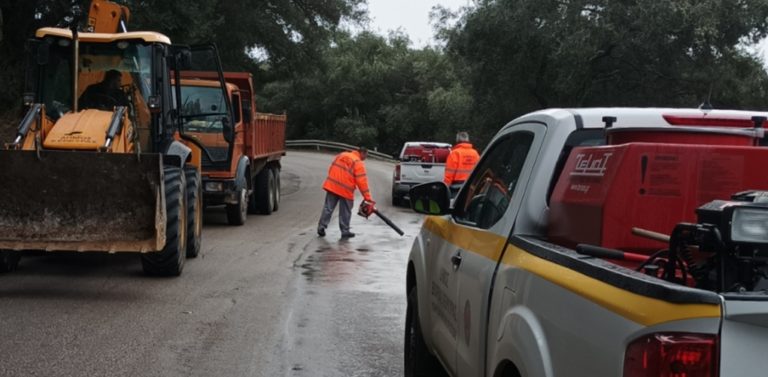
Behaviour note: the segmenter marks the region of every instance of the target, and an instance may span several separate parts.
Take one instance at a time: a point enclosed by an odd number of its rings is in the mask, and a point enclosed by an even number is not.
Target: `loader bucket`
[[[0,152],[0,249],[63,251],[147,252],[160,250],[165,242],[165,209],[163,195],[163,180],[162,157],[158,154],[124,154],[71,151],[30,151],[4,150]]]

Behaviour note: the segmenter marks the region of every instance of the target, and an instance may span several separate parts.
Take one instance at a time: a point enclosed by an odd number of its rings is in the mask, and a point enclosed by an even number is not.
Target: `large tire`
[[[416,287],[414,285],[408,293],[404,346],[404,377],[420,377],[447,376],[439,361],[430,352],[426,346],[420,326],[420,322],[418,312],[418,300]]]
[[[21,252],[12,250],[0,250],[0,273],[3,273],[15,271],[17,269],[21,256]]]
[[[392,190],[392,195],[391,193],[392,201],[392,206],[394,207],[398,207],[402,205],[402,198],[401,198],[396,194],[395,190]]]
[[[241,226],[246,222],[248,209],[248,204],[249,198],[247,192],[247,187],[241,187],[237,192],[237,202],[234,204],[226,204],[226,209],[227,217],[229,225],[237,226]]]
[[[264,167],[256,177],[252,200],[255,200],[256,208],[260,214],[270,215],[274,208],[274,193],[273,186],[274,176],[271,172],[271,168]]]
[[[258,177],[253,177],[251,183],[252,190],[249,197],[247,213],[250,214],[259,214],[258,199]],[[249,176],[250,178],[250,173]]]
[[[273,198],[274,199],[273,212],[277,212],[279,210],[279,206],[281,198],[280,175],[280,169],[276,167],[272,169],[274,177],[274,181]]]
[[[186,255],[187,202],[185,177],[180,168],[176,167],[165,167],[164,172],[166,211],[167,222],[166,227],[166,243],[161,251],[142,254],[142,264],[144,272],[149,275],[162,276],[179,276],[182,272]]]
[[[203,194],[200,173],[196,167],[186,167],[185,170],[187,205],[187,230],[186,253],[186,258],[194,258],[199,255],[201,248],[201,244],[203,220]]]

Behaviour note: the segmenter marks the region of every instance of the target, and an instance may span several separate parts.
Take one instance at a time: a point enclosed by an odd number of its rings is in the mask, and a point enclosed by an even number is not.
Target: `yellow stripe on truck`
[[[677,304],[629,292],[558,264],[538,257],[510,243],[509,248],[502,261],[504,265],[522,269],[564,288],[619,315],[642,325],[649,326],[677,320],[700,318],[718,318],[722,315],[720,306],[713,304]],[[432,216],[427,218],[424,227],[437,236],[465,250],[482,256],[496,262],[499,258],[506,239],[493,233],[455,224],[450,219]]]
[[[648,326],[678,320],[698,318],[719,318],[721,314],[720,305],[706,304],[677,304],[632,293],[557,264],[535,256],[516,246],[510,244],[509,248],[502,261],[503,264],[523,269],[579,295],[609,310],[635,322]]]

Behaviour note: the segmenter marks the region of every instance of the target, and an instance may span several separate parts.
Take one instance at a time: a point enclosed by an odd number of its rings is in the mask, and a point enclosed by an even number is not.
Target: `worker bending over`
[[[317,232],[320,237],[325,236],[325,231],[330,221],[333,212],[339,203],[339,222],[342,238],[350,238],[356,235],[350,231],[351,212],[354,205],[354,193],[356,186],[367,202],[374,204],[370,192],[364,162],[367,156],[367,148],[360,147],[355,151],[348,151],[338,154],[329,168],[328,176],[323,185],[326,195],[325,202],[319,222]]]

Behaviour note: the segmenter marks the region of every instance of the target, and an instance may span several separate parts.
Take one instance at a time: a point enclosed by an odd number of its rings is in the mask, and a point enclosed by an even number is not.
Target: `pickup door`
[[[481,161],[459,195],[454,210],[454,221],[469,227],[466,251],[462,252],[456,271],[458,294],[457,301],[459,328],[456,350],[457,376],[483,376],[487,319],[491,286],[496,267],[521,204],[519,199],[524,191],[546,130],[543,124],[528,123],[517,125],[498,137]]]
[[[489,291],[495,267],[510,232],[514,215],[521,205],[512,201],[513,193],[530,177],[530,170],[545,133],[545,127],[540,124],[522,124],[501,135],[479,163],[458,197],[453,215],[429,219],[424,226],[439,237],[431,238],[426,255],[430,285],[429,324],[425,334],[431,339],[438,356],[452,375],[473,376],[482,374],[485,339],[485,329],[482,325],[487,317]]]

